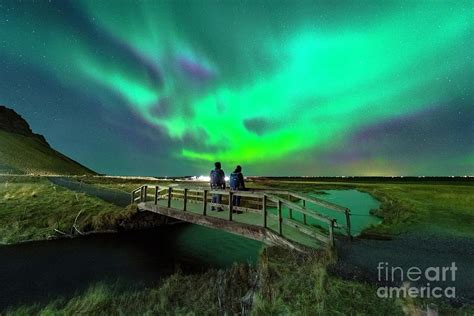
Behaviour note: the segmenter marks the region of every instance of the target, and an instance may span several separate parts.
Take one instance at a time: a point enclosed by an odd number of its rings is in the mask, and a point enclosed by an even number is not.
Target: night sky
[[[13,108],[28,120],[34,131],[44,135],[53,147],[98,172],[123,175],[207,175],[215,160],[221,160],[226,173],[240,163],[247,175],[474,175],[474,1],[260,1],[214,0],[172,1],[0,1],[0,103]]]

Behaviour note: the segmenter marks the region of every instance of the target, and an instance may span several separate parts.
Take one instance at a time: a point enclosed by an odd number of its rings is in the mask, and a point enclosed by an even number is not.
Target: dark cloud
[[[270,131],[275,128],[272,123],[268,120],[264,118],[252,118],[254,119],[250,119],[244,120],[244,125],[246,129],[260,136]]]

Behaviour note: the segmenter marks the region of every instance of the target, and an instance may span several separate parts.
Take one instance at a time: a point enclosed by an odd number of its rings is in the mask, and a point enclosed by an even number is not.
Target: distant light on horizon
[[[201,175],[195,179],[198,181],[204,181],[209,182],[210,180],[210,176],[205,176]]]
[[[210,176],[206,176],[200,175],[201,176],[193,177],[192,178],[193,180],[198,181],[209,182],[210,180]],[[225,181],[229,181],[229,177],[227,175],[225,178]]]

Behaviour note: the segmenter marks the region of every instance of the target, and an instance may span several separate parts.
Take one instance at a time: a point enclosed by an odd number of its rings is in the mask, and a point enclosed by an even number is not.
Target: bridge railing
[[[340,225],[338,222],[338,227],[343,228],[346,232],[348,238],[352,239],[351,226],[351,212],[349,208],[333,203],[320,199],[314,197],[310,197],[302,194],[289,191],[278,190],[274,190],[273,193],[280,196],[287,196],[289,200],[297,200],[302,202],[302,206],[306,208],[308,205],[320,206],[332,211],[339,213],[343,213],[345,217],[345,225]],[[306,225],[306,215],[303,215],[303,220]],[[292,213],[291,208],[289,212],[290,218],[292,217]]]
[[[209,207],[221,208],[228,212],[228,220],[233,221],[234,211],[248,212],[253,213],[262,214],[262,226],[266,229],[274,230],[269,226],[269,218],[275,219],[278,224],[278,235],[284,236],[283,223],[303,233],[331,246],[334,246],[334,230],[337,225],[336,219],[330,217],[317,212],[313,209],[305,208],[308,203],[319,205],[338,212],[344,212],[346,215],[346,230],[349,237],[351,237],[350,230],[350,209],[322,200],[287,191],[242,191],[220,190],[197,188],[168,187],[160,186],[149,187],[145,184],[131,192],[131,203],[144,202],[153,201],[157,205],[159,200],[167,200],[166,206],[171,209],[173,200],[179,200],[183,201],[182,211],[188,211],[188,203],[202,203],[202,215],[206,216]],[[320,231],[315,229],[308,223],[307,218],[311,218],[327,227],[327,231]],[[212,195],[221,195],[221,203],[212,203]],[[242,197],[241,205],[237,206],[233,204],[233,197]],[[297,220],[293,213],[299,213],[303,220],[302,222]],[[282,211],[285,206],[289,210],[286,218]],[[292,201],[302,201],[303,205],[299,205]],[[275,211],[276,207],[276,215],[269,210]]]

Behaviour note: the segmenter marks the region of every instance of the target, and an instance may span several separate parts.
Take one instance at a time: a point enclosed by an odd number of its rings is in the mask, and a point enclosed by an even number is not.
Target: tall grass
[[[47,179],[26,177],[22,178],[10,179],[0,183],[0,243],[13,243],[21,241],[46,239],[59,234],[76,234],[82,232],[110,229],[114,227],[118,219],[130,216],[132,209],[125,209],[81,193],[76,193],[50,183]],[[74,222],[77,230],[73,228]]]
[[[242,264],[233,266],[223,270],[210,270],[201,274],[185,275],[179,272],[169,277],[160,284],[148,288],[136,287],[119,283],[110,284],[100,283],[91,285],[89,289],[68,299],[58,298],[42,305],[37,304],[14,307],[6,311],[5,315],[206,315],[358,315],[419,315],[428,302],[415,300],[383,299],[376,296],[376,286],[367,283],[345,280],[328,273],[327,267],[335,261],[334,255],[326,251],[303,254],[276,247],[263,249],[257,268]],[[440,302],[436,302],[440,308],[440,315],[473,315],[474,309],[473,305],[456,308]]]
[[[93,285],[83,293],[79,293],[70,299],[58,298],[44,305],[38,304],[17,307],[6,311],[5,315],[74,315],[78,314],[91,315],[184,315],[195,314],[203,315],[230,314],[237,314],[241,312],[241,299],[253,285],[249,283],[249,276],[256,273],[254,268],[246,265],[235,265],[225,270],[211,270],[202,274],[184,275],[178,272],[165,280],[162,284],[149,288],[134,288],[120,283],[110,284],[99,283]]]

